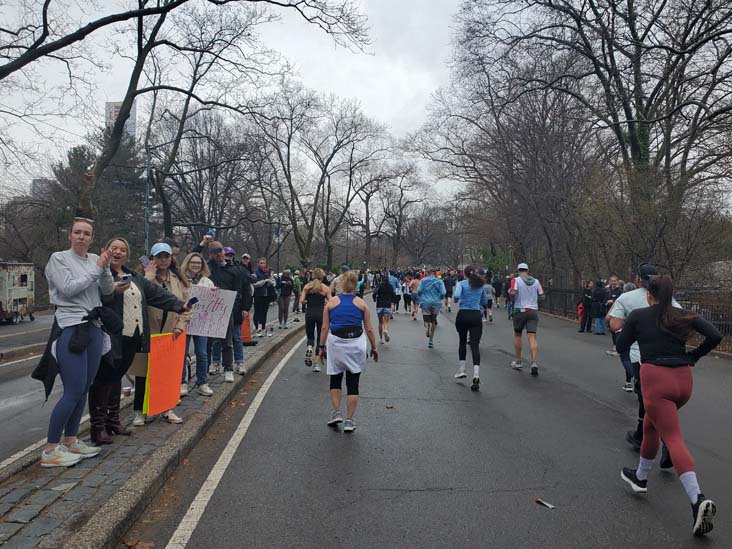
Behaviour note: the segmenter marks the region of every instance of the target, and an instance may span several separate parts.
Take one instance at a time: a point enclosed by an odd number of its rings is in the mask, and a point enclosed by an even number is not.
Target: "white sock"
[[[479,378],[479,369],[480,369],[479,365],[474,365],[474,377]]]
[[[690,471],[678,476],[692,504],[695,504],[701,491],[698,484],[696,473],[694,471]]]
[[[640,480],[647,480],[649,474],[652,469],[653,463],[654,460],[650,460],[640,457],[638,467],[636,471],[636,477]]]
[[[459,371],[464,372],[466,368],[466,361],[464,360],[460,360],[459,363]]]

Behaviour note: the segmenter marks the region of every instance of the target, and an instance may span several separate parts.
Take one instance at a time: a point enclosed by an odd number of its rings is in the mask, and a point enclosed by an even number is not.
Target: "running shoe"
[[[183,397],[188,395],[188,387],[187,383],[182,383],[180,389],[180,396]]]
[[[530,374],[535,377],[539,375],[538,365],[535,361],[531,363]]]
[[[166,421],[172,424],[179,424],[183,423],[183,419],[178,416],[172,411],[170,411],[163,413],[162,416]]]
[[[234,381],[233,371],[226,371],[224,374],[224,381],[228,383],[233,383]]]
[[[460,368],[458,372],[454,375],[454,378],[459,379],[466,378],[467,376],[465,370],[465,368]]]
[[[316,364],[313,369],[313,371],[317,373],[321,371],[321,367],[320,364]]]
[[[197,390],[200,395],[205,396],[212,396],[214,393],[208,384],[203,384],[198,386]]]
[[[82,459],[90,458],[95,457],[101,452],[101,447],[87,445],[83,440],[77,438],[75,442],[71,444],[66,447],[68,451],[73,454],[80,455]]]
[[[673,467],[673,463],[667,446],[664,444],[662,447],[662,453],[659,465],[661,469],[669,469]]]
[[[428,348],[430,348],[430,349],[434,348],[434,345],[432,340],[429,340],[428,343]]]
[[[338,410],[332,412],[331,418],[326,425],[333,426],[343,422],[343,418],[342,413]]]
[[[136,427],[144,426],[145,424],[145,418],[142,412],[136,411],[134,415],[134,418],[132,422],[132,425]]]
[[[451,312],[451,306],[448,306],[448,312]]]
[[[305,363],[306,367],[312,367],[313,348],[312,346],[308,346],[306,351],[305,358]]]
[[[515,360],[511,362],[511,368],[518,370],[522,369],[523,366],[522,361],[518,360],[519,361]]]
[[[633,392],[634,388],[633,387],[633,383],[631,382],[627,382],[623,385],[622,389],[626,392]]]
[[[625,439],[636,451],[640,450],[642,442],[642,435],[638,437],[638,433],[635,431],[627,431]]]
[[[41,467],[47,468],[58,467],[69,467],[75,465],[80,462],[83,458],[80,454],[71,453],[65,446],[59,444],[54,449],[49,452],[43,451],[41,461]]]
[[[716,513],[716,506],[712,500],[707,500],[703,494],[699,494],[696,503],[691,505],[692,509],[693,523],[693,535],[700,536],[707,534],[712,531],[713,527],[712,521]]]
[[[387,343],[388,341],[389,343],[390,339],[388,332],[385,332],[384,335],[384,339]]]
[[[234,367],[234,373],[236,373],[240,375],[246,375],[248,371],[246,367],[243,362],[237,362]]]
[[[474,391],[479,391],[479,385],[480,381],[478,377],[474,377],[472,380],[471,390]]]
[[[621,471],[621,479],[628,483],[632,489],[634,493],[647,493],[647,480],[639,480],[636,475],[636,471],[630,468],[623,468]]]
[[[220,362],[212,362],[209,366],[209,375],[216,375],[220,374],[222,370],[222,366]]]
[[[351,432],[355,431],[356,427],[355,422],[351,419],[346,419],[344,423],[343,431],[346,432]]]
[[[489,317],[489,322],[492,323],[493,321],[493,317],[491,314]]]

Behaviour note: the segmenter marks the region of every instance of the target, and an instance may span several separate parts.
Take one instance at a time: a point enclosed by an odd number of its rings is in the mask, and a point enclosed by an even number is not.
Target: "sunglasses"
[[[217,247],[215,248],[211,248],[210,251],[212,253],[218,253],[223,251],[223,247]]]

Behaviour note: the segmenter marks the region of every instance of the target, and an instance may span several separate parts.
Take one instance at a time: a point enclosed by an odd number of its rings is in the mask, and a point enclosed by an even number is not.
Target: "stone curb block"
[[[31,344],[10,349],[1,353],[2,357],[0,360],[0,366],[2,366],[4,362],[9,361],[17,357],[28,354],[33,355],[38,354],[43,352],[47,343],[45,341],[42,343]]]
[[[212,405],[198,411],[185,422],[178,431],[167,440],[166,444],[153,452],[145,463],[110,500],[97,510],[80,530],[67,542],[66,546],[81,549],[113,548],[134,523],[157,494],[160,488],[192,449],[215,420],[220,412],[236,392],[241,389],[271,354],[296,338],[305,328],[304,323],[290,331],[270,349],[250,366],[246,376],[239,376],[229,391],[219,391],[207,401]]]

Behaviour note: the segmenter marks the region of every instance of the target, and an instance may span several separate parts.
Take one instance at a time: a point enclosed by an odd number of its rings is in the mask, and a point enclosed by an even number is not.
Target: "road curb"
[[[297,338],[305,328],[304,323],[290,331],[250,365],[246,376],[237,376],[237,380],[228,391],[218,391],[209,400],[211,406],[201,409],[183,424],[180,429],[167,440],[165,445],[155,450],[147,461],[125,484],[115,495],[99,508],[72,538],[67,542],[66,546],[81,549],[113,548],[139,517],[154,498],[162,486],[200,439],[232,397],[247,383],[251,376],[269,358],[271,354]]]
[[[32,355],[42,353],[46,347],[47,341],[42,343],[32,344],[14,348],[8,350],[0,353],[0,367],[4,363],[25,354]]]

